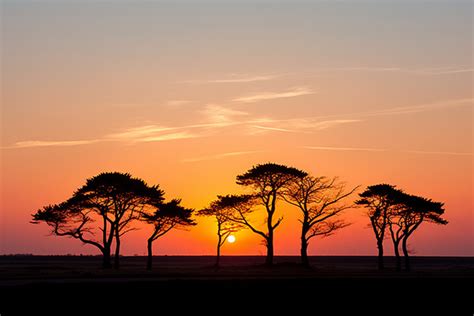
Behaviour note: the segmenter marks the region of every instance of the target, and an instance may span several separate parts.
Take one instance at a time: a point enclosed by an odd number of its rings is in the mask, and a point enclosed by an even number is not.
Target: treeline
[[[365,207],[377,242],[379,269],[383,269],[383,243],[389,233],[393,243],[397,262],[397,269],[401,270],[400,243],[405,259],[405,269],[409,269],[408,239],[423,222],[448,223],[440,217],[444,213],[443,204],[421,197],[408,194],[392,185],[384,184],[369,186],[355,202],[348,199],[359,187],[349,188],[336,177],[316,177],[296,168],[272,163],[258,164],[236,178],[237,184],[247,188],[248,194],[219,196],[206,208],[198,211],[182,206],[180,199],[164,200],[164,191],[157,185],[151,186],[141,179],[135,178],[126,173],[102,173],[87,180],[85,185],[74,192],[71,198],[59,204],[45,206],[34,214],[32,223],[44,222],[51,227],[52,234],[74,238],[97,248],[102,254],[104,268],[112,268],[112,251],[114,246],[113,266],[118,269],[120,265],[120,248],[123,235],[136,228],[133,224],[139,221],[149,224],[153,230],[146,241],[147,251],[147,269],[152,269],[153,242],[171,230],[197,225],[192,215],[215,217],[217,225],[217,245],[216,266],[219,266],[220,250],[229,235],[242,229],[247,229],[261,237],[266,247],[266,265],[272,265],[274,256],[274,235],[284,218],[277,215],[277,202],[284,202],[299,210],[301,262],[303,266],[309,266],[307,249],[310,241],[315,236],[328,236],[350,224],[340,217],[347,209]],[[253,214],[259,212],[265,215],[265,226],[257,225],[251,218]]]

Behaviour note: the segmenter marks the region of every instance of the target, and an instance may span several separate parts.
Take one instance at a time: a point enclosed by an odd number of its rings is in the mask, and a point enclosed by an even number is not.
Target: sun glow
[[[230,235],[227,237],[227,241],[230,243],[234,243],[236,241],[236,237],[234,235]]]

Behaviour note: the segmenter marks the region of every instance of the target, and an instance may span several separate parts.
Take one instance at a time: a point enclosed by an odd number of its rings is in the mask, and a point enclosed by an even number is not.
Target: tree
[[[410,271],[410,264],[408,246],[408,239],[423,222],[430,222],[443,225],[446,225],[448,222],[440,216],[444,213],[443,203],[439,202],[435,202],[430,199],[418,196],[408,194],[401,192],[393,197],[397,205],[388,215],[388,221],[394,247],[395,254],[397,259],[397,270],[401,270],[401,260],[399,250],[400,240],[402,243],[402,248],[405,260],[405,270]]]
[[[177,199],[174,199],[169,202],[157,204],[155,206],[155,211],[151,213],[142,213],[142,219],[147,223],[153,225],[153,232],[147,240],[147,269],[151,271],[153,256],[152,250],[153,242],[167,233],[174,228],[183,228],[189,226],[196,225],[196,224],[191,217],[194,211],[193,209],[187,208],[180,206],[181,200]]]
[[[399,248],[400,241],[403,239],[403,228],[402,217],[399,216],[402,205],[399,204],[394,207],[387,213],[387,223],[389,228],[391,239],[393,244],[394,252],[396,263],[396,270],[399,271],[401,270],[401,258]],[[401,203],[401,197],[405,194],[400,191],[399,198],[394,198],[394,203]]]
[[[262,237],[265,244],[268,245],[269,234],[259,229],[250,221],[249,217],[254,213],[255,207],[258,203],[257,199],[254,195],[246,194],[240,195],[233,195],[219,196],[215,202],[222,211],[222,214],[225,214],[225,220],[231,222],[239,228],[245,227],[250,229],[254,233]]]
[[[265,244],[267,249],[266,265],[273,265],[274,247],[273,239],[275,229],[282,223],[283,216],[274,221],[277,200],[280,198],[280,194],[285,185],[296,178],[301,178],[307,176],[306,172],[295,168],[273,163],[266,163],[257,165],[253,167],[243,174],[237,176],[237,184],[250,187],[254,190],[254,196],[259,204],[263,206],[266,212],[266,223],[267,229],[264,235]],[[256,231],[251,228],[254,232]]]
[[[103,268],[111,268],[111,247],[114,240],[116,244],[115,257],[115,267],[119,268],[120,242],[120,237],[133,229],[129,224],[136,219],[146,210],[152,208],[163,201],[163,191],[157,186],[149,186],[143,180],[133,177],[127,173],[111,172],[113,173],[102,173],[87,180],[85,185],[78,189],[70,199],[59,204],[46,206],[32,215],[34,223],[46,222],[52,229],[52,234],[59,236],[67,236],[78,239],[84,243],[97,247],[103,255]]]
[[[220,263],[220,258],[221,248],[225,242],[228,237],[233,233],[239,230],[244,226],[238,224],[231,220],[232,216],[233,209],[228,207],[225,203],[225,197],[223,202],[223,196],[218,196],[218,199],[212,202],[209,207],[203,209],[198,212],[198,215],[205,216],[211,216],[215,217],[217,224],[217,234],[218,238],[217,243],[217,249],[215,267],[218,268]]]
[[[388,215],[392,208],[396,207],[396,199],[393,197],[401,192],[392,185],[386,184],[378,184],[376,185],[368,186],[366,190],[359,194],[360,199],[355,202],[358,205],[362,205],[368,209],[368,216],[376,239],[378,251],[378,269],[384,269],[384,254],[383,243],[388,223]]]
[[[288,183],[282,195],[285,201],[299,208],[302,213],[302,217],[299,221],[302,223],[301,238],[301,261],[304,266],[309,266],[309,261],[307,251],[310,239],[316,236],[326,237],[331,235],[337,230],[347,226],[348,224],[338,218],[341,213],[351,207],[351,205],[340,203],[357,189],[357,187],[347,191],[344,183],[338,182],[337,178],[316,177],[308,176],[295,179]]]

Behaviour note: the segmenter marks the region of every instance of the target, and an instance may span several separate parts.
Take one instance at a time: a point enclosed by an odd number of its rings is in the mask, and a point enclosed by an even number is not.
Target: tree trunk
[[[301,262],[304,267],[309,267],[309,259],[307,253],[307,249],[308,245],[307,241],[302,239],[301,252]]]
[[[215,267],[218,268],[220,263],[220,250],[222,242],[222,239],[221,235],[218,235],[218,239],[217,248],[216,258]]]
[[[405,269],[406,271],[410,271],[410,262],[409,255],[407,247],[407,239],[409,238],[403,238],[402,245],[402,249],[404,254],[405,260]]]
[[[379,240],[377,241],[378,255],[378,268],[379,270],[383,270],[384,268],[384,255],[383,244],[383,240]]]
[[[119,263],[120,249],[120,238],[118,234],[117,232],[115,238],[116,242],[116,246],[114,260],[114,267],[115,269],[119,269],[120,265]]]
[[[395,242],[394,240],[394,252],[396,259],[396,269],[397,271],[401,271],[401,258],[399,250],[399,241]]]
[[[147,254],[148,252],[147,259],[147,270],[152,270],[152,260],[153,256],[152,251],[152,244],[153,242],[150,238],[147,242]]]
[[[273,215],[274,215],[277,196],[277,192],[273,190],[272,197],[271,208],[267,203],[266,207],[268,215],[267,220],[267,229],[268,231],[266,241],[267,250],[267,254],[265,262],[265,265],[270,266],[274,265],[273,264],[274,252],[273,233],[274,229],[273,224]]]
[[[308,240],[306,239],[306,235],[307,231],[304,226],[303,226],[301,238],[301,262],[304,267],[309,267],[309,261],[307,252],[308,244]]]
[[[274,251],[273,242],[273,234],[271,234],[271,237],[269,236],[266,241],[267,250],[267,254],[265,264],[268,266],[272,266],[273,264]]]
[[[104,247],[102,251],[103,253],[103,260],[102,267],[105,269],[109,269],[113,266],[111,266],[111,262],[110,247]]]

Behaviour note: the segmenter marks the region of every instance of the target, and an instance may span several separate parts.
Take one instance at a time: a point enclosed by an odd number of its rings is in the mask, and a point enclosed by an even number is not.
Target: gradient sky
[[[288,164],[318,175],[339,176],[351,186],[389,182],[409,192],[445,202],[448,227],[425,224],[413,235],[410,247],[416,255],[473,255],[473,81],[472,2],[446,1],[149,1],[2,1],[1,60],[2,116],[0,253],[64,254],[69,253],[95,254],[97,250],[72,239],[48,236],[47,225],[30,225],[30,215],[43,205],[64,201],[89,177],[104,171],[130,172],[152,184],[160,184],[169,198],[180,197],[186,207],[202,208],[218,195],[241,192],[234,178],[255,164],[269,161]],[[313,239],[309,254],[375,255],[375,241],[363,209],[354,209],[346,213],[351,226],[326,239]],[[214,254],[216,229],[211,219],[198,219],[200,224],[189,231],[174,231],[155,243],[155,254]],[[281,203],[278,211],[286,217],[276,234],[276,254],[299,254],[297,211]],[[246,230],[237,234],[237,242],[223,247],[223,254],[264,254],[259,238]],[[146,226],[126,236],[122,245],[125,254],[145,254]]]

